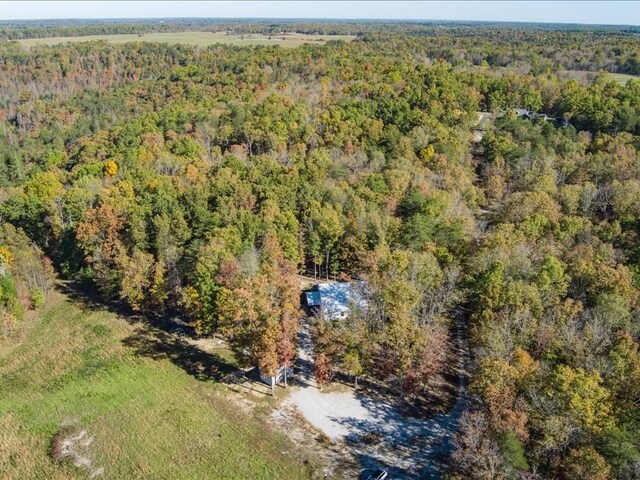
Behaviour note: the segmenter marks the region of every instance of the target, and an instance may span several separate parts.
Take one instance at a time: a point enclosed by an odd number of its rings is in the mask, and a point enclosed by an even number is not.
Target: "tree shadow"
[[[227,376],[239,370],[216,353],[206,352],[190,343],[179,335],[146,325],[134,334],[122,340],[124,345],[134,350],[135,354],[156,360],[168,359],[198,380],[210,380],[223,381]]]
[[[198,380],[212,380],[223,382],[237,383],[244,372],[214,352],[206,352],[191,342],[198,339],[192,326],[168,316],[136,314],[121,302],[106,299],[88,287],[72,282],[58,282],[57,289],[69,297],[85,311],[108,311],[117,315],[136,327],[135,333],[122,340],[122,344],[132,349],[136,355],[158,360],[167,359]]]
[[[464,409],[467,402],[466,394],[462,393],[451,410],[447,413],[433,415],[429,418],[414,418],[403,415],[402,402],[397,396],[384,395],[374,389],[359,389],[355,397],[369,413],[366,418],[345,417],[335,416],[329,419],[347,428],[351,433],[345,437],[345,441],[360,459],[362,469],[383,468],[389,471],[389,478],[416,479],[439,479],[448,468],[449,460],[453,447],[453,435],[457,429],[460,415]]]
[[[290,385],[305,388],[314,388],[315,386],[312,382],[314,365],[312,361],[300,358],[296,358],[294,365],[294,376],[290,380]]]
[[[358,454],[357,457],[362,468],[357,480],[369,480],[374,472],[379,469],[385,470],[388,474],[385,480],[398,480],[403,479],[423,478],[409,475],[404,469],[398,468],[392,465],[389,465],[378,459],[366,454]]]
[[[56,289],[74,301],[74,303],[84,311],[94,312],[106,310],[110,312],[121,316],[129,321],[133,316],[137,320],[139,320],[127,306],[119,301],[107,298],[98,293],[95,288],[82,283],[69,280],[62,280],[55,283]]]
[[[454,437],[459,425],[460,418],[470,401],[465,386],[461,386],[457,399],[450,409],[442,413],[431,412],[428,416],[415,416],[406,414],[406,403],[396,396],[382,395],[374,389],[363,390],[355,396],[371,414],[369,420],[354,418],[333,418],[336,422],[349,428],[352,433],[349,439],[354,449],[360,456],[366,454],[390,472],[388,478],[419,479],[440,479],[449,468],[451,455],[454,449]],[[397,458],[397,463],[385,466],[383,461],[390,461]]]

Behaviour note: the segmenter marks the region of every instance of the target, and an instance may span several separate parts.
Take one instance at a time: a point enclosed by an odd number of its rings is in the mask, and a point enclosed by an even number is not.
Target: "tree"
[[[358,382],[358,376],[362,374],[365,371],[361,362],[361,357],[360,352],[355,348],[351,348],[345,355],[343,359],[343,364],[345,369],[348,374],[354,377],[354,383],[357,390]]]
[[[481,480],[486,479],[495,479],[503,477],[504,469],[499,446],[491,437],[488,432],[489,426],[486,418],[479,412],[465,412],[460,420],[459,432],[454,441],[455,450],[452,455],[452,460],[457,469],[463,473],[466,478]]]
[[[160,260],[154,263],[151,277],[148,298],[148,302],[150,310],[158,312],[163,315],[165,311],[165,303],[169,296],[168,287],[166,279],[166,267],[164,262]]]
[[[148,293],[151,286],[153,263],[153,256],[136,249],[133,253],[131,257],[125,256],[119,259],[122,272],[122,279],[120,287],[120,297],[126,301],[134,311],[142,311],[149,300]]]
[[[615,342],[608,354],[608,359],[611,365],[612,372],[609,377],[609,381],[617,398],[617,405],[624,404],[631,412],[640,400],[640,356],[638,344],[633,339],[628,332],[620,332],[615,340]]]
[[[563,463],[563,478],[574,480],[608,480],[610,477],[610,467],[602,456],[592,447],[582,447],[570,451]]]
[[[308,219],[307,223],[309,235],[313,236],[317,235],[317,250],[311,251],[313,263],[319,263],[321,252],[324,257],[326,279],[329,280],[331,253],[338,241],[344,232],[344,228],[342,216],[337,208],[329,206],[323,206],[316,202],[312,202],[308,211]]]
[[[118,292],[121,274],[118,264],[125,253],[125,249],[120,237],[124,223],[124,218],[119,210],[110,205],[105,203],[96,208],[88,210],[85,214],[83,220],[76,228],[76,237],[81,248],[86,256],[86,261],[95,270],[94,278],[99,287],[106,293],[113,294]]]
[[[207,241],[198,250],[197,260],[194,265],[189,284],[183,291],[183,302],[198,331],[202,333],[215,331],[221,325],[221,302],[219,298],[223,289],[229,294],[236,280],[238,266],[235,262],[235,257],[242,248],[242,242],[239,231],[231,226],[212,231]]]
[[[285,388],[288,388],[288,370],[293,364],[296,354],[295,348],[295,344],[290,340],[289,336],[284,333],[285,329],[283,327],[283,332],[279,339],[278,346],[278,357],[283,368],[284,372],[284,378]]]
[[[615,421],[612,415],[612,408],[609,391],[602,384],[602,379],[598,371],[587,372],[580,368],[576,369],[566,366],[559,366],[552,374],[548,394],[558,402],[558,412],[570,412],[571,417],[581,425],[595,433],[601,432],[612,426]]]
[[[275,289],[275,304],[274,312],[276,324],[275,328],[277,332],[276,343],[278,366],[284,368],[285,387],[287,385],[287,370],[291,365],[295,357],[296,339],[299,323],[300,308],[299,299],[299,289],[294,276],[295,269],[293,263],[285,258],[283,251],[277,237],[271,233],[265,237],[262,249],[262,270],[267,276],[268,280]]]
[[[118,170],[118,166],[116,162],[112,160],[106,162],[104,168],[104,172],[106,176],[111,177],[115,176],[117,174]]]
[[[281,367],[287,368],[292,362],[295,355],[295,340],[298,326],[299,304],[299,292],[293,276],[293,264],[285,259],[280,245],[275,235],[269,233],[264,239],[260,254],[258,270],[246,269],[235,259],[222,265],[218,276],[220,280],[224,279],[224,285],[218,288],[215,302],[221,332],[227,335],[237,356],[242,362],[257,365],[263,375],[272,378],[272,392],[275,396],[275,379]]]
[[[316,358],[314,368],[314,376],[320,390],[322,390],[323,385],[327,384],[330,380],[331,376],[331,362],[329,357],[321,353]]]
[[[259,309],[257,321],[257,338],[252,344],[253,355],[257,362],[261,374],[271,377],[271,382],[272,396],[275,396],[275,381],[280,365],[278,354],[278,341],[279,329],[277,313],[271,309],[272,306],[266,298],[260,298],[265,291],[260,291],[256,293],[258,297],[257,306]],[[261,287],[260,284],[256,284],[257,289],[268,288],[267,286]]]
[[[526,471],[530,468],[525,456],[525,453],[523,445],[516,435],[515,433],[508,431],[501,435],[498,442],[502,453],[506,461],[514,468],[521,471]]]

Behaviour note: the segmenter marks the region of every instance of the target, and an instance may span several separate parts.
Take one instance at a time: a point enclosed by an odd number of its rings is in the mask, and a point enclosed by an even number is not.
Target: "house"
[[[543,113],[533,112],[526,109],[517,108],[509,110],[515,115],[516,118],[532,121],[536,121],[541,123],[548,122],[557,127],[566,127],[569,125],[569,121],[564,118],[555,118]],[[506,112],[504,112],[493,114],[486,112],[477,112],[478,116],[478,120],[475,125],[474,134],[474,141],[478,142],[482,140],[485,131],[488,130],[496,119],[505,116]]]
[[[517,118],[521,118],[530,119],[531,117],[531,112],[528,111],[530,110],[522,109],[513,109],[514,114]]]
[[[550,116],[544,113],[532,112],[525,109],[513,109],[514,112],[517,118],[534,121],[547,122],[552,122],[556,125],[558,123],[556,118]]]
[[[366,306],[367,302],[364,295],[364,290],[366,286],[365,282],[360,281],[358,282],[341,282],[325,283],[316,285],[309,291],[305,293],[306,301],[307,305],[313,310],[319,311],[323,317],[330,319],[343,319],[348,316],[352,308],[362,308]]]
[[[491,127],[496,118],[496,115],[488,112],[478,112],[478,120],[475,126],[477,130],[482,131],[486,130]]]

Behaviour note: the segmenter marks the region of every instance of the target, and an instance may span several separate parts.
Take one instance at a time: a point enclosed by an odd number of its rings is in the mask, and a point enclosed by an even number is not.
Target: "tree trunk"
[[[275,397],[275,376],[271,376],[271,386],[272,396]]]
[[[328,282],[329,278],[329,266],[330,252],[331,251],[327,250],[326,255],[326,279]]]
[[[288,388],[287,377],[287,372],[288,368],[285,363],[284,376],[284,384],[285,388]]]

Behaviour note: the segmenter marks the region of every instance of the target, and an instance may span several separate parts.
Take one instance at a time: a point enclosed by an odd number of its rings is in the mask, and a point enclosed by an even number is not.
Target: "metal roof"
[[[308,306],[312,307],[316,306],[320,306],[321,303],[320,292],[316,291],[310,291],[306,292],[306,301]]]
[[[334,319],[346,318],[353,307],[360,308],[364,308],[367,303],[364,294],[365,282],[335,282],[316,285],[313,290],[306,293],[307,304],[310,306],[319,306],[324,317]]]

